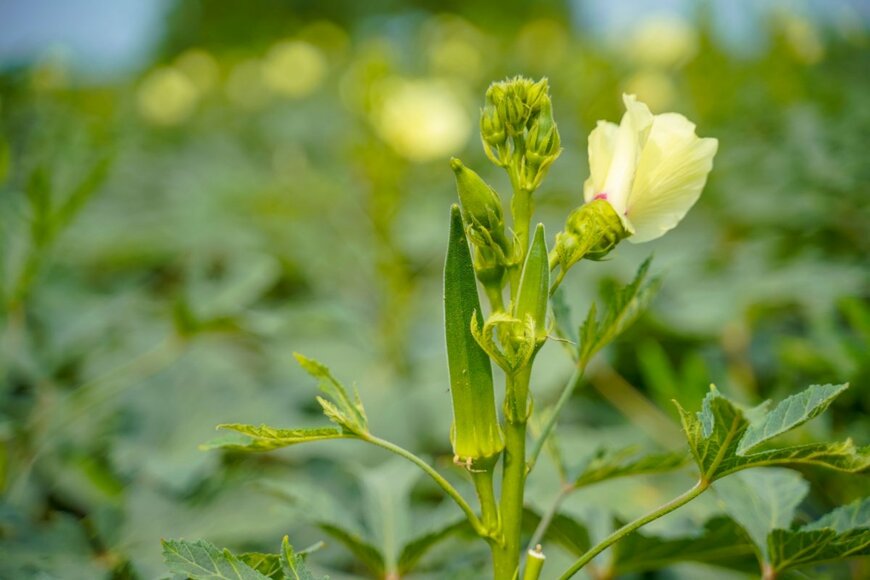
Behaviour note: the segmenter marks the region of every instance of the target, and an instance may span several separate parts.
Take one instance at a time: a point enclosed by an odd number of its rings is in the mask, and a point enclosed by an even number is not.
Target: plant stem
[[[571,376],[563,388],[561,394],[541,431],[540,435],[535,442],[529,457],[527,468],[529,472],[533,469],[547,439],[552,432],[563,408],[583,379],[586,365],[578,362]]]
[[[505,407],[505,446],[503,476],[500,505],[505,545],[493,548],[494,571],[496,580],[512,580],[517,574],[519,566],[521,531],[523,513],[526,470],[525,451],[526,439],[527,403],[531,367],[530,365],[514,374],[508,374]]]
[[[410,461],[419,467],[432,478],[435,482],[459,507],[465,514],[476,533],[483,537],[489,537],[489,533],[471,507],[462,496],[449,482],[427,463],[415,454],[395,444],[372,435],[368,434],[363,440],[385,449]]]
[[[472,470],[471,475],[481,506],[482,525],[488,530],[490,537],[497,537],[500,533],[500,516],[497,503],[494,492],[493,478],[494,466],[494,461],[492,466],[484,470],[476,471]]]
[[[639,528],[671,512],[688,503],[703,493],[710,485],[702,478],[691,489],[642,517],[621,527],[589,550],[564,573],[560,576],[559,580],[568,580],[600,553]]]

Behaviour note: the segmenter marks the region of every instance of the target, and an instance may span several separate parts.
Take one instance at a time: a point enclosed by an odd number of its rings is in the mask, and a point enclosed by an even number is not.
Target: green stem
[[[542,429],[540,435],[537,439],[534,444],[528,460],[528,471],[530,472],[534,467],[547,439],[553,431],[559,416],[563,408],[581,382],[585,371],[585,365],[578,362],[571,377],[564,386],[559,398]]]
[[[560,576],[559,580],[566,580],[570,578],[603,551],[639,528],[657,519],[662,517],[688,503],[703,493],[710,486],[705,480],[701,479],[693,487],[676,498],[638,519],[625,525],[591,548],[564,573]]]
[[[500,506],[505,545],[493,548],[494,570],[496,580],[512,580],[517,574],[519,566],[521,531],[523,512],[524,489],[527,471],[525,458],[527,409],[527,404],[531,364],[516,373],[507,375],[505,410],[505,446],[503,476]]]
[[[496,537],[500,534],[500,516],[496,499],[494,492],[493,475],[494,469],[494,465],[484,470],[477,471],[471,470],[472,479],[481,505],[482,524],[488,530],[488,534],[491,538]]]
[[[490,536],[474,511],[459,492],[442,476],[426,462],[411,452],[395,444],[372,435],[368,434],[363,440],[385,449],[410,461],[419,467],[432,478],[437,485],[455,502],[464,513],[477,534],[483,537]]]

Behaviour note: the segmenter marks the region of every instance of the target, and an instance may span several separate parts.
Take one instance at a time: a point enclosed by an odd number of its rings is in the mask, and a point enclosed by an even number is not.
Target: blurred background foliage
[[[222,421],[301,426],[324,423],[313,401],[314,387],[289,356],[295,349],[330,364],[336,376],[359,385],[375,431],[427,456],[461,486],[464,473],[451,465],[440,290],[448,208],[456,196],[447,158],[457,154],[507,194],[507,179],[486,163],[476,136],[478,111],[487,83],[514,74],[549,77],[565,151],[538,196],[538,214],[552,236],[581,197],[587,135],[598,119],[619,119],[622,91],[637,93],[656,112],[681,111],[721,145],[705,195],[679,228],[653,245],[623,244],[610,262],[583,264],[565,283],[576,317],[615,280],[624,282],[651,251],[666,284],[649,313],[597,362],[569,408],[558,436],[568,457],[579,459],[599,447],[681,448],[672,399],[694,410],[710,383],[747,404],[782,397],[811,383],[852,382],[831,413],[798,432],[797,439],[870,438],[870,286],[868,280],[870,90],[869,5],[861,0],[752,3],[747,1],[607,2],[603,0],[297,1],[58,2],[0,2],[0,561],[2,578],[161,578],[160,537],[204,538],[235,549],[273,550],[284,533],[299,547],[324,538],[317,519],[339,518],[388,552],[432,523],[456,515],[431,486],[374,450],[352,442],[317,443],[256,458],[197,450]],[[566,502],[566,511],[588,522],[608,522],[659,502],[685,483],[658,475],[591,489]],[[867,491],[868,478],[818,472],[802,514],[810,519]],[[548,403],[571,372],[567,358],[553,342],[540,355],[533,382],[538,402]],[[428,558],[429,578],[476,577],[487,556],[479,547],[446,559],[449,546]],[[367,574],[340,542],[330,542],[311,561],[337,579]],[[720,508],[710,499],[656,523],[656,534],[683,533]],[[544,466],[530,488],[530,504],[544,506],[558,489],[554,468]],[[818,571],[818,577],[868,577],[866,561]],[[677,566],[655,577],[717,578],[710,568]],[[567,556],[552,554],[551,574]]]

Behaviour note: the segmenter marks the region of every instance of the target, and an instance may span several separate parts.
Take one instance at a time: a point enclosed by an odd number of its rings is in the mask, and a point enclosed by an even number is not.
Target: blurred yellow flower
[[[175,125],[187,119],[195,109],[199,96],[196,87],[189,77],[175,68],[169,67],[163,67],[155,70],[147,75],[139,87],[137,97],[138,110],[145,119],[151,122],[162,125]]]
[[[695,125],[679,114],[671,113],[653,115],[645,104],[638,101],[634,95],[623,95],[626,111],[619,126],[601,120],[589,136],[589,154],[590,176],[584,184],[584,197],[587,202],[598,199],[606,200],[620,217],[626,230],[630,233],[629,241],[639,243],[656,239],[677,225],[700,196],[710,170],[719,142],[712,138],[699,138],[695,133]]]
[[[382,83],[379,101],[375,107],[372,119],[379,136],[399,154],[413,161],[423,162],[443,157],[451,153],[455,153],[464,146],[471,132],[471,122],[460,97],[450,84],[436,79],[414,80],[415,81],[392,79]]]
[[[264,82],[260,60],[248,59],[234,65],[230,71],[225,87],[226,95],[232,103],[246,109],[255,109],[265,104],[268,100],[269,93]]]
[[[640,64],[652,66],[667,67],[675,66],[685,63],[694,56],[698,48],[697,32],[689,23],[680,18],[659,16],[647,20],[638,28],[627,42],[626,49],[629,58]]]
[[[654,109],[664,109],[672,105],[676,96],[676,89],[673,82],[668,74],[657,69],[644,69],[629,77],[625,85],[626,92],[636,95]]]
[[[210,92],[217,84],[219,79],[220,73],[219,65],[213,56],[207,51],[200,49],[189,49],[177,57],[175,61],[175,67],[182,72],[193,82],[200,94],[204,94]]]
[[[325,78],[327,71],[327,63],[326,58],[318,48],[304,41],[295,40],[278,42],[269,50],[262,63],[263,80],[268,88],[278,95],[294,98],[299,98],[309,95],[319,87]]]

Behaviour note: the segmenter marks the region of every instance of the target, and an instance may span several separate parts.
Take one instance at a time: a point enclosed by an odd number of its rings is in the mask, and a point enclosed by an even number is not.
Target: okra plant
[[[444,276],[444,324],[453,418],[450,435],[456,467],[472,482],[477,501],[466,496],[422,457],[371,432],[359,393],[348,391],[323,364],[296,353],[297,362],[320,383],[319,403],[333,427],[297,429],[235,424],[219,426],[236,434],[206,446],[240,452],[264,452],[305,442],[329,439],[351,439],[378,446],[418,466],[455,504],[464,519],[421,536],[390,557],[333,525],[322,525],[323,531],[350,547],[376,577],[396,579],[412,571],[429,547],[464,530],[490,548],[494,579],[570,578],[596,559],[594,578],[607,578],[687,560],[741,569],[752,554],[764,579],[773,579],[792,569],[867,553],[870,546],[870,499],[861,499],[801,526],[792,521],[808,487],[798,472],[783,468],[813,466],[853,473],[868,470],[868,447],[857,447],[850,441],[781,446],[774,439],[822,413],[847,385],[813,385],[773,406],[743,407],[711,387],[696,413],[678,408],[688,449],[657,455],[640,455],[625,449],[603,450],[585,459],[579,468],[567,469],[557,448],[547,442],[593,356],[627,328],[653,297],[659,281],[648,274],[648,260],[631,283],[611,293],[601,314],[593,305],[581,326],[573,328],[561,284],[572,267],[605,259],[621,241],[640,243],[656,239],[675,227],[701,195],[717,150],[717,139],[697,137],[694,124],[678,113],[655,114],[630,94],[623,97],[626,111],[619,124],[600,121],[588,141],[590,175],[583,187],[584,202],[567,216],[564,229],[549,239],[542,224],[533,225],[535,195],[562,149],[546,78],[537,82],[519,77],[490,85],[479,120],[483,147],[490,161],[507,172],[513,191],[507,209],[500,194],[458,159],[450,160],[460,202],[450,208]],[[616,478],[681,469],[688,464],[698,474],[695,485],[650,512],[600,537],[559,510],[566,497],[588,486]],[[205,542],[164,541],[165,560],[174,573],[193,578],[314,578],[304,559],[310,550],[294,551],[286,538],[279,554],[233,554]],[[703,530],[683,538],[655,538],[638,530],[711,490],[717,494],[727,514],[708,521]],[[553,405],[537,397],[532,371],[539,350],[555,339],[568,347],[575,370]],[[547,512],[537,513],[524,503],[526,485],[544,449],[552,452],[564,483]],[[557,547],[575,555],[576,561],[565,570],[544,570],[547,552]],[[495,389],[493,363],[502,370],[504,389]],[[610,548],[605,564],[596,556]]]

